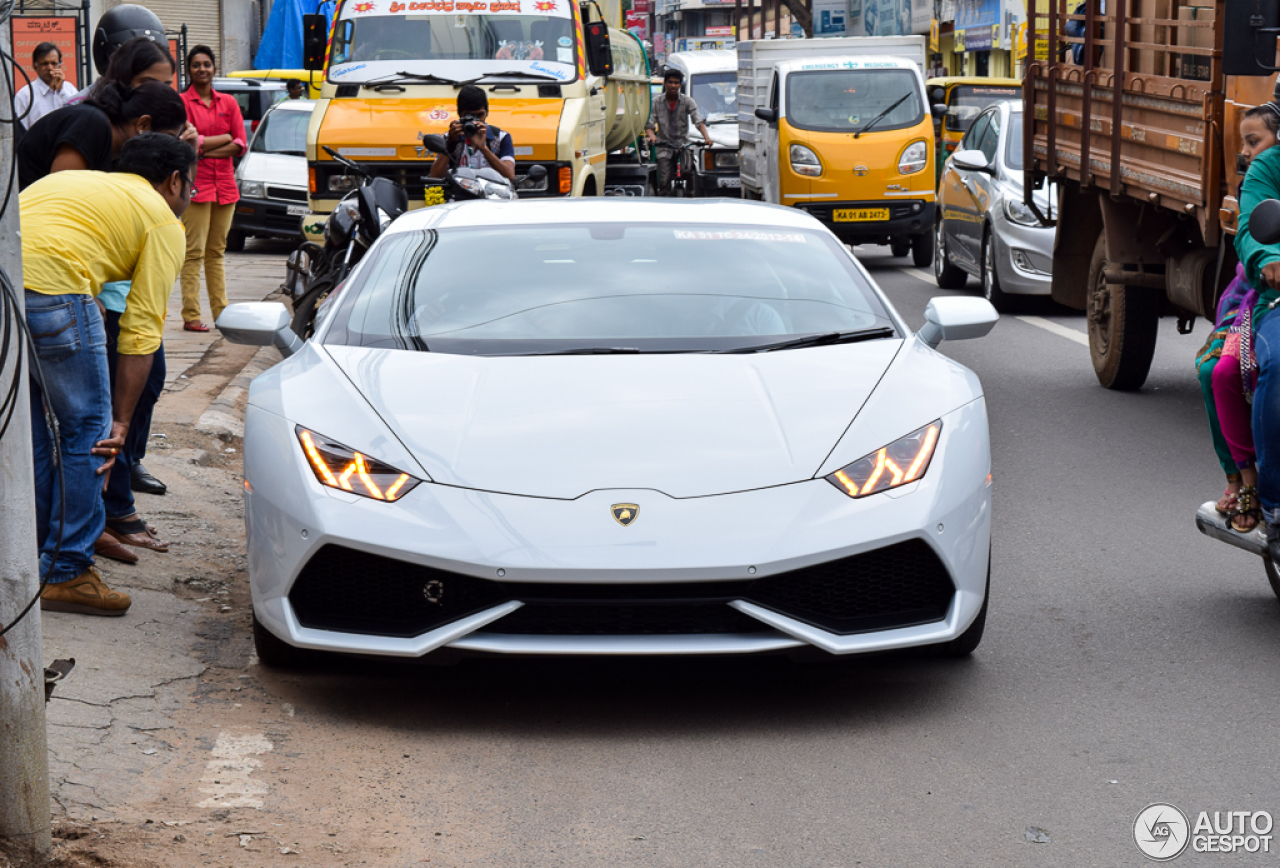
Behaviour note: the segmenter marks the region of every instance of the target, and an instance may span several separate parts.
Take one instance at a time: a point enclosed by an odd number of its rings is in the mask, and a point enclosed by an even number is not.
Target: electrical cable
[[[24,370],[24,355],[30,366],[29,374],[45,396],[49,394],[43,370],[35,349],[34,341],[22,310],[22,302],[6,271],[0,266],[0,373],[12,364],[13,379],[0,400],[0,441],[5,437],[17,407]],[[62,549],[66,510],[65,480],[58,419],[46,399],[42,404],[51,439],[52,457],[57,476],[58,498],[58,531],[49,566],[34,596],[10,624],[0,626],[0,638],[19,624],[39,601]],[[0,78],[5,79],[11,118],[0,118],[0,123],[16,124],[22,118],[12,117],[15,113],[14,70],[20,70],[30,85],[30,79],[11,55],[0,49]],[[4,197],[0,205],[0,219],[6,213],[11,201],[16,179],[16,153],[12,152]],[[0,0],[0,27],[6,26],[13,12],[16,0]],[[26,432],[19,432],[19,436],[26,436]]]

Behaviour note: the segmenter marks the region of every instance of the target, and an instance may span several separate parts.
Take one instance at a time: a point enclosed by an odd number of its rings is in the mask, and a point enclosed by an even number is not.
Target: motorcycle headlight
[[[357,188],[359,184],[359,180],[355,176],[347,175],[332,175],[328,180],[328,188],[330,192],[343,193],[349,192]]]
[[[239,188],[240,195],[247,198],[255,198],[259,199],[266,198],[265,193],[265,186],[263,182],[239,181]]]
[[[825,477],[825,479],[850,497],[859,498],[891,489],[920,479],[926,472],[935,449],[942,426],[940,420],[917,430]]]
[[[318,481],[323,485],[382,501],[393,502],[401,498],[419,484],[419,480],[384,463],[297,425],[295,431],[308,462]]]
[[[900,174],[912,174],[923,170],[927,164],[928,150],[927,143],[923,140],[912,143],[905,148],[899,161],[898,168]]]
[[[491,182],[481,181],[486,198],[507,200],[516,198],[514,191],[506,185]]]
[[[1020,225],[1033,226],[1039,226],[1040,222],[1036,217],[1033,211],[1022,201],[1011,198],[1006,198],[1004,204],[1005,216],[1011,221]]]
[[[792,170],[797,174],[810,177],[820,177],[823,170],[821,162],[815,152],[806,146],[795,144],[791,144],[789,150],[789,155]]]

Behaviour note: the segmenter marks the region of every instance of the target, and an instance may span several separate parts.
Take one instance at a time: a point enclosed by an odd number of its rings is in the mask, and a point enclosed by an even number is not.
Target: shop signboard
[[[849,0],[848,13],[844,35],[859,36],[888,36],[895,35],[928,34],[933,16],[933,5],[927,0]],[[818,5],[815,0],[815,23]]]
[[[845,35],[847,15],[846,0],[812,0],[813,36],[818,37],[836,37]]]
[[[18,65],[27,73],[27,79],[15,69],[15,92],[27,84],[28,78],[33,81],[38,77],[32,62],[32,53],[36,46],[47,41],[58,47],[62,58],[62,67],[65,80],[78,90],[80,86],[78,79],[79,65],[77,31],[77,18],[70,16],[53,16],[41,17],[14,16],[10,19],[13,55]]]
[[[956,6],[955,24],[957,51],[983,51],[1000,47],[999,24],[1001,13],[1001,0],[960,0]]]

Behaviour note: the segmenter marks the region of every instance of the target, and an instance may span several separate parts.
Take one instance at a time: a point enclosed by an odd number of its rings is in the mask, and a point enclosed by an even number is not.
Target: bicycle
[[[660,196],[678,198],[692,198],[694,194],[693,185],[693,163],[694,149],[692,144],[688,143],[677,146],[659,142],[657,148],[673,151],[674,158],[672,176],[665,188],[658,191]]]

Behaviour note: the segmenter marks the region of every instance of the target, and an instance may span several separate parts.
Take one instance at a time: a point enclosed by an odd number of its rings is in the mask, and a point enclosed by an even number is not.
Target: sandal
[[[1227,475],[1227,480],[1228,486],[1215,504],[1215,510],[1220,514],[1227,517],[1231,516],[1236,505],[1237,499],[1237,493],[1231,490],[1229,486],[1233,484],[1239,485],[1242,481],[1242,477],[1239,473]]]
[[[1248,485],[1243,485],[1237,494],[1237,508],[1231,512],[1229,523],[1231,529],[1239,533],[1250,533],[1257,528],[1261,520],[1261,514],[1256,487]]]

